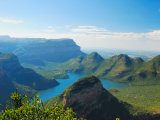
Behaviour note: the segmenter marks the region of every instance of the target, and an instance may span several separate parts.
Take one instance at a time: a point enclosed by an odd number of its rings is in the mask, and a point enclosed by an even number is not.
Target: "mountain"
[[[42,42],[38,42],[33,44],[30,44],[21,48],[17,50],[16,50],[15,54],[20,57],[20,61],[25,62],[31,63],[39,61],[43,61],[58,62],[64,62],[70,59],[78,56],[82,56],[85,55],[84,53],[80,51],[80,47],[76,45],[76,44],[73,40],[69,39],[62,39],[60,40],[47,40]]]
[[[119,79],[125,80],[129,74],[131,74],[135,71],[136,71],[137,68],[142,65],[144,61],[140,58],[132,58],[127,55],[123,54],[119,54],[121,55],[117,55],[105,60],[97,70],[95,73],[96,76],[103,78],[111,79],[116,80],[121,80]]]
[[[1,52],[11,52],[18,56],[19,59],[21,63],[26,63],[38,65],[45,65],[45,61],[52,62],[64,62],[76,57],[81,56],[86,56],[84,55],[86,54],[81,51],[79,46],[71,39],[53,39],[35,38],[12,38],[8,36],[1,36],[0,39],[0,48]]]
[[[14,81],[20,84],[21,84],[32,87],[33,88],[38,90],[45,89],[49,87],[51,87],[57,85],[57,82],[54,80],[49,80],[41,76],[35,72],[31,69],[27,68],[23,68],[20,64],[17,57],[13,54],[12,53],[4,54],[1,53],[0,56],[0,68],[4,71],[5,71],[8,76],[12,82],[13,81]]]
[[[67,71],[70,71],[78,73],[83,73],[87,74],[92,73],[97,70],[100,65],[104,60],[97,52],[94,52],[84,57],[79,57],[72,59],[65,63],[67,64],[63,65],[66,66],[63,68]]]
[[[145,80],[143,79],[147,80],[151,80],[157,82],[157,80],[160,80],[160,55],[159,55],[155,57],[149,61],[148,61],[141,65],[137,71],[132,75],[130,75],[130,80],[134,81],[135,80],[139,79],[140,80]]]
[[[76,114],[76,116],[80,118],[81,117],[87,118],[87,120],[114,120],[117,118],[128,120],[129,120],[129,114],[127,110],[124,105],[120,102],[106,90],[103,87],[99,79],[93,76],[89,76],[80,79],[72,85],[69,87],[59,96],[55,99],[58,100],[63,104],[65,109],[66,108],[69,107],[73,109],[73,110]],[[52,104],[54,104],[55,100],[53,98],[46,103],[48,107],[49,106]]]
[[[93,74],[98,77],[101,78],[115,80],[126,80],[130,74],[131,74],[139,68],[144,62],[141,58],[132,58],[127,55],[124,54],[116,55],[110,58],[106,59],[102,58],[98,53],[94,52],[84,57],[79,57],[72,59],[67,62],[66,63],[62,69],[64,69],[67,71],[78,73],[91,74]]]
[[[4,103],[2,102],[5,100],[7,100],[11,92],[15,91],[16,90],[18,86],[23,86],[23,90],[24,88],[24,87],[33,89],[37,90],[41,90],[56,86],[59,83],[55,80],[50,80],[43,77],[32,70],[33,69],[23,68],[20,64],[18,58],[14,54],[10,53],[0,53],[0,88],[0,102]]]
[[[152,82],[152,84],[158,80],[160,80],[160,55],[159,55],[148,61],[144,61],[144,60],[138,57],[134,58],[129,57],[129,56],[124,54],[116,55],[107,59],[103,59],[99,54],[94,52],[84,57],[78,57],[70,60],[61,68],[64,69],[70,72],[81,73],[88,74],[92,74],[100,78],[118,81],[121,82],[139,82],[144,80],[147,82]]]

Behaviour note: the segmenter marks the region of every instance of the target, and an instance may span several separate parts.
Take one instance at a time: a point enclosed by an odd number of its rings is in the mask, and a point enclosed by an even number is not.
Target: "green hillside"
[[[132,105],[133,106],[135,111],[131,111],[133,112],[133,114],[143,113],[145,112],[153,114],[159,114],[160,112],[160,100],[159,102],[160,96],[160,85],[148,85],[146,86],[137,86],[125,88],[120,89],[116,90],[111,90],[111,93],[115,96],[120,100],[128,103]]]
[[[69,71],[77,73],[83,73],[88,74],[92,73],[97,70],[100,65],[104,60],[98,53],[94,52],[90,54],[85,57],[79,57],[69,60],[71,61],[66,62],[62,68],[62,69],[66,69],[64,70]]]
[[[19,62],[18,57],[11,53],[5,53],[7,54],[0,53],[0,83],[1,81],[0,87],[0,91],[4,91],[2,92],[0,92],[0,102],[2,105],[0,108],[1,110],[1,108],[4,104],[8,98],[11,92],[15,91],[16,89],[21,92],[26,94],[28,93],[30,97],[31,96],[38,90],[41,90],[56,86],[57,84],[58,86],[58,82],[54,79],[51,80],[44,77],[36,73],[34,70],[27,68],[22,67]]]
[[[111,57],[107,59],[103,59],[98,53],[92,53],[84,57],[80,57],[73,59],[69,61],[60,68],[62,69],[71,72],[77,73],[92,74],[100,78],[112,80],[122,82],[130,82],[134,84],[142,84],[141,80],[142,81],[145,80],[144,84],[149,83],[150,83],[154,84],[160,80],[160,56],[157,56],[152,59],[149,61],[143,61],[143,59],[139,58],[132,58],[127,55],[123,54],[118,55]]]

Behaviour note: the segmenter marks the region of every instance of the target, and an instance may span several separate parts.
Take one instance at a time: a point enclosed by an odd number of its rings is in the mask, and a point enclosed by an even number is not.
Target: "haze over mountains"
[[[35,64],[40,65],[44,65],[45,63],[45,61],[52,62],[64,62],[72,58],[80,56],[86,56],[84,55],[86,54],[81,51],[79,46],[71,39],[52,39],[34,38],[12,38],[8,36],[1,36],[0,39],[0,51],[3,52],[12,52],[19,57],[20,62],[23,63]]]

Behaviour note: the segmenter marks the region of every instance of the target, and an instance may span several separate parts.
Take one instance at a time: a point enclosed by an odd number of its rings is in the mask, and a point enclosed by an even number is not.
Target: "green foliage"
[[[34,97],[34,98],[30,100],[27,96],[23,95],[20,95],[20,94],[16,92],[11,94],[11,98],[10,105],[12,106],[9,106],[0,113],[0,120],[77,120],[75,114],[70,108],[64,109],[63,106],[57,105],[56,104],[48,107],[44,107],[43,103],[38,97]]]

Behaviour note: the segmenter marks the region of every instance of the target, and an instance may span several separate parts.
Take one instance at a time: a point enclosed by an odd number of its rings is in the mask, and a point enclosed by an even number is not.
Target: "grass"
[[[155,113],[160,113],[160,85],[149,85],[151,86],[147,85],[149,86],[135,86],[127,88],[122,88],[117,90],[120,92],[110,92],[120,100],[124,102],[126,102],[132,105],[133,107],[136,111],[137,112],[146,112],[154,114]],[[136,114],[135,112],[134,114]]]

